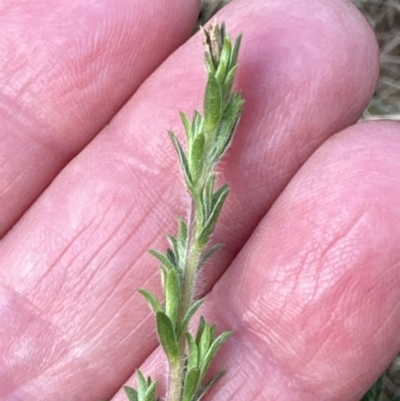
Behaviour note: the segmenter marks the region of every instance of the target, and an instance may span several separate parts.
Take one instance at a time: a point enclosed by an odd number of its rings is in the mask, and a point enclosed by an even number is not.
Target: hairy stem
[[[195,202],[193,200],[189,222],[188,248],[183,276],[181,286],[181,296],[178,315],[178,321],[180,325],[193,302],[194,293],[198,268],[200,260],[202,254],[202,250],[199,251],[196,243],[197,213]],[[182,380],[186,356],[185,352],[186,348],[186,343],[185,332],[183,332],[178,340],[179,354],[178,362],[170,364],[170,366],[167,401],[180,401],[182,392]]]
[[[182,381],[183,371],[184,365],[181,360],[179,362],[170,366],[169,379],[167,401],[180,401],[181,397],[182,389]]]

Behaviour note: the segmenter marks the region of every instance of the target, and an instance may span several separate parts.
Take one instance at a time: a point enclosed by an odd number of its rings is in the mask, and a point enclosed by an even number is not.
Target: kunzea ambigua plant
[[[233,42],[227,34],[223,23],[220,27],[215,21],[208,28],[202,29],[207,80],[204,97],[204,108],[203,115],[195,111],[192,120],[183,113],[179,113],[186,135],[186,146],[182,145],[174,133],[168,132],[177,154],[185,183],[191,198],[191,208],[188,220],[179,217],[177,236],[167,235],[170,247],[164,253],[154,250],[149,251],[159,261],[163,293],[163,300],[158,299],[155,295],[144,289],[139,290],[150,306],[155,316],[157,335],[168,362],[169,367],[166,401],[199,401],[213,385],[224,375],[225,371],[221,371],[209,378],[207,374],[210,364],[223,343],[232,333],[228,331],[216,336],[216,328],[201,317],[194,335],[188,330],[192,318],[203,303],[203,299],[194,299],[194,293],[198,272],[208,259],[221,248],[222,244],[208,245],[229,190],[227,183],[216,188],[216,169],[219,162],[231,144],[242,110],[244,101],[239,93],[233,91],[234,78],[236,74],[241,35]],[[125,385],[124,390],[130,401],[156,401],[156,388],[157,382],[137,371],[137,390]]]

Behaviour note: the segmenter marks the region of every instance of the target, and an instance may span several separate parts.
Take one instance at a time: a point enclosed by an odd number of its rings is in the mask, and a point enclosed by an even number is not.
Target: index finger
[[[0,6],[0,61],[0,166],[0,238],[7,231],[50,182],[65,164],[79,152],[110,119],[150,73],[175,49],[188,38],[195,22],[198,10],[199,0],[175,0],[164,2],[151,2],[140,0],[100,0],[95,2],[58,0],[25,3],[9,2]]]

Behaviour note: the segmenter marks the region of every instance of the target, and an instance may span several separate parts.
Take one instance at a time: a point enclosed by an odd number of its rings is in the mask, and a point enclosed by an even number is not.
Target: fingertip
[[[398,206],[400,195],[400,124],[382,121],[355,125],[332,137],[305,163],[283,192],[213,292],[215,305],[219,305],[215,319],[228,320],[252,346],[253,354],[264,355],[266,362],[259,362],[262,368],[273,372],[275,384],[286,396],[290,391],[282,380],[293,378],[299,400],[307,399],[307,392],[317,399],[325,395],[331,399],[356,399],[362,395],[395,356],[399,348],[398,330],[400,313],[399,290],[399,265],[400,212]],[[234,297],[226,297],[227,291],[234,292]]]
[[[243,32],[243,41],[240,52],[237,85],[243,92],[245,101],[244,111],[233,146],[226,160],[231,166],[226,173],[234,191],[236,187],[241,188],[239,195],[256,194],[245,201],[255,209],[258,200],[269,198],[270,202],[265,203],[264,212],[304,162],[324,141],[335,133],[358,121],[373,94],[379,74],[379,51],[374,33],[361,13],[349,1],[337,0],[327,2],[322,0],[265,2],[257,0],[238,0],[231,3],[218,14],[218,18],[228,21],[234,35]]]

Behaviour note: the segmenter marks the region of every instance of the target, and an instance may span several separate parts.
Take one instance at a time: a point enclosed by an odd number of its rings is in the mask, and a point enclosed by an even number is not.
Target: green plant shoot
[[[242,110],[244,102],[240,93],[232,91],[237,66],[241,35],[233,42],[226,33],[224,23],[220,26],[215,22],[208,27],[202,30],[204,44],[207,81],[204,97],[204,114],[195,111],[192,119],[181,113],[181,118],[186,134],[186,146],[183,146],[173,132],[169,132],[172,142],[177,154],[185,182],[192,201],[190,215],[187,221],[182,218],[178,218],[178,231],[176,236],[167,235],[170,246],[164,254],[153,249],[149,252],[159,261],[163,293],[163,301],[145,289],[139,290],[154,312],[158,338],[169,364],[167,401],[199,401],[213,385],[224,375],[224,371],[219,372],[209,379],[207,373],[213,359],[224,342],[232,333],[228,331],[216,336],[216,328],[201,317],[195,335],[187,331],[191,320],[202,304],[203,300],[194,300],[196,280],[199,271],[209,257],[221,248],[221,244],[208,245],[229,190],[227,183],[216,188],[216,167],[231,144]],[[124,387],[129,401],[156,401],[156,382],[137,371],[138,388]]]

